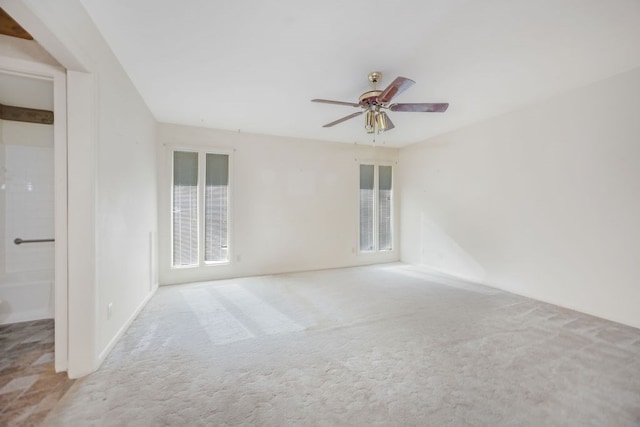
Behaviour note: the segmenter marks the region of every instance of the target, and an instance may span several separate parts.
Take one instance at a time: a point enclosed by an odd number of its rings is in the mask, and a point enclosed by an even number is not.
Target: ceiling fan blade
[[[392,111],[407,112],[442,112],[446,111],[449,105],[448,103],[400,103],[398,104],[393,104],[388,108]]]
[[[377,98],[378,103],[386,103],[390,102],[393,98],[403,92],[414,84],[415,84],[415,81],[404,77],[397,77]]]
[[[323,127],[331,127],[337,124],[341,123],[350,119],[358,116],[364,113],[364,111],[360,111],[355,113],[354,113],[339,119],[330,123],[324,125]]]
[[[341,105],[357,107],[360,107],[360,104],[354,103],[349,102],[337,101],[322,99],[312,99],[311,102],[323,103]]]

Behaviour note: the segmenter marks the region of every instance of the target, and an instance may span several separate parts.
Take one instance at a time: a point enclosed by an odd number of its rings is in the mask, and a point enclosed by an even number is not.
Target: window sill
[[[359,251],[358,250],[357,255],[362,256],[381,256],[392,255],[396,253],[396,250],[392,249],[390,250],[369,251]]]
[[[226,266],[231,264],[231,261],[227,260],[228,261],[222,261],[208,262],[204,262],[202,266],[203,267],[211,267],[222,266]]]
[[[193,269],[210,267],[225,266],[231,265],[231,261],[221,261],[219,262],[205,262],[201,264],[195,265],[175,266],[171,266],[171,270],[182,270]]]

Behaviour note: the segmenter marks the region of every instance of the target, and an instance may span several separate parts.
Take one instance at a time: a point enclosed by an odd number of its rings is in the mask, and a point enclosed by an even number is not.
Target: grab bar
[[[20,238],[16,238],[14,241],[14,244],[19,245],[23,243],[34,243],[49,242],[53,242],[56,240],[52,238],[50,239],[32,239],[24,240]]]

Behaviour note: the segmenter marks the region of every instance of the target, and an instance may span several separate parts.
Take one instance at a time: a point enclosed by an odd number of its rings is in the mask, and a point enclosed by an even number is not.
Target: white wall
[[[98,300],[97,304],[99,329],[98,350],[103,352],[155,289],[158,283],[152,283],[153,272],[151,263],[152,249],[150,245],[151,235],[157,233],[156,166],[156,123],[140,96],[127,77],[115,62],[109,62],[109,68],[100,72],[98,78],[98,123],[99,137],[97,146],[96,241]],[[107,315],[107,306],[113,304],[111,319]]]
[[[69,361],[69,374],[77,378],[95,369],[119,336],[153,292],[153,276],[151,237],[157,230],[155,121],[143,101],[78,0],[62,0],[54,2],[42,2],[35,0],[22,0],[18,2],[1,2],[2,6],[13,16],[68,70],[69,176]],[[112,315],[108,318],[106,306],[112,302]]]
[[[340,267],[399,260],[399,250],[381,254],[357,254],[358,212],[358,160],[397,160],[397,150],[377,147],[251,134],[165,124],[160,124],[158,132],[159,148],[159,270],[161,284],[180,283],[230,277]],[[196,145],[231,151],[231,240],[232,262],[227,266],[171,269],[170,241],[171,145],[183,146]]]
[[[514,292],[634,326],[640,327],[640,167],[640,68],[555,97],[523,109],[402,149],[400,155],[402,215],[402,260],[472,279]]]

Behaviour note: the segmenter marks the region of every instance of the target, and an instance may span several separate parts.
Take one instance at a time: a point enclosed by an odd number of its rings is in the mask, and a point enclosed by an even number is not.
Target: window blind
[[[198,196],[197,192],[198,184],[198,154],[194,152],[185,152],[175,151],[173,161],[173,204],[172,208],[173,214],[173,266],[189,266],[198,264]]]
[[[360,167],[360,209],[359,213],[360,221],[360,251],[375,251],[374,232],[374,165],[366,165],[362,164]]]
[[[206,153],[205,218],[205,222],[204,226],[205,232],[204,250],[205,254],[205,262],[216,262],[228,260],[228,201],[229,157],[228,155]]]
[[[378,250],[392,250],[392,166],[379,166],[378,212]]]

